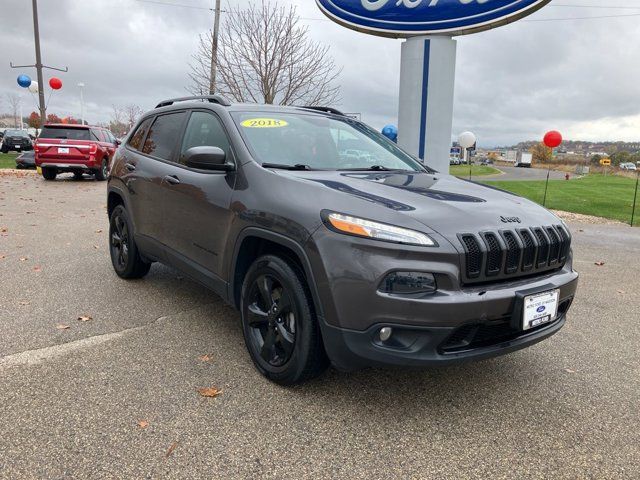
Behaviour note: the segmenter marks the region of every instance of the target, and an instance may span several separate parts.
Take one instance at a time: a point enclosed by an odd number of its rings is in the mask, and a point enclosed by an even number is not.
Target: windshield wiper
[[[380,165],[372,165],[374,166],[359,168],[354,168],[340,169],[340,171],[407,171],[409,170],[398,169],[394,169],[390,168]]]
[[[281,169],[290,170],[313,170],[309,165],[303,164],[298,164],[290,165],[286,164],[268,163],[262,163],[262,167],[267,168]]]

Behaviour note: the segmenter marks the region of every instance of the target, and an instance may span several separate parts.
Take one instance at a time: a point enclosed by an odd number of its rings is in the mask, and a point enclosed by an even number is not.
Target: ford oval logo
[[[544,312],[546,309],[546,307],[545,306],[541,306],[537,308],[537,312],[540,313]]]
[[[452,35],[468,34],[492,28],[512,22],[530,14],[546,5],[551,0],[316,0],[321,10],[331,19],[347,27],[367,33],[385,36],[406,37],[415,35],[438,34],[446,33]]]

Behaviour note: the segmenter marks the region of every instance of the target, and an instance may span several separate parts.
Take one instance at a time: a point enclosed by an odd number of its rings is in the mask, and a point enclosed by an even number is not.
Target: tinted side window
[[[186,151],[190,148],[200,146],[213,146],[221,148],[228,156],[229,152],[229,141],[219,119],[214,115],[209,113],[196,111],[192,113],[187,126],[181,150],[180,159],[180,163],[183,163],[183,157]]]
[[[91,140],[96,140],[103,143],[104,139],[101,132],[99,130],[91,129]]]
[[[137,150],[141,150],[144,138],[153,118],[149,118],[142,122],[135,132],[131,137],[128,143],[130,147]]]
[[[182,132],[182,125],[187,112],[180,112],[158,116],[149,131],[142,152],[146,154],[166,160],[171,160],[171,156],[176,147]]]

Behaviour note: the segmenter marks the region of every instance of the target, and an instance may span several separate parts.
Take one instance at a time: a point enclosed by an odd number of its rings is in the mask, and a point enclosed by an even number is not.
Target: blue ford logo
[[[344,26],[369,33],[385,36],[403,37],[439,33],[454,35],[473,33],[509,23],[532,13],[547,4],[551,0],[316,0],[317,4],[328,17]]]
[[[537,312],[540,313],[544,312],[546,309],[546,307],[545,306],[541,306],[537,308]]]

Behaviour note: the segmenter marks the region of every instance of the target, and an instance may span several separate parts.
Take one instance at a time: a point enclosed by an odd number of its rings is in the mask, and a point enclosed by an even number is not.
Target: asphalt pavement
[[[61,179],[52,183],[30,174],[0,173],[0,479],[141,478],[346,478],[353,479],[426,478],[450,479],[549,478],[637,479],[640,475],[640,230],[618,225],[572,224],[577,269],[581,274],[579,292],[565,328],[553,338],[523,351],[488,361],[438,369],[374,369],[347,374],[331,370],[313,382],[287,389],[269,383],[255,371],[244,347],[238,313],[206,289],[168,268],[155,264],[145,280],[124,282],[112,272],[108,254],[105,183]],[[205,398],[197,392],[207,386],[223,390],[217,398]]]
[[[521,181],[542,180],[546,180],[547,176],[548,170],[535,168],[513,167],[505,166],[496,166],[496,168],[504,173],[501,174],[477,177],[473,178],[481,181],[485,180],[498,181]],[[550,180],[561,180],[565,178],[566,172],[557,171],[551,170],[549,174]],[[575,176],[572,173],[571,176]]]

